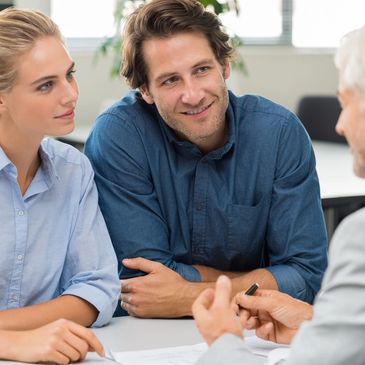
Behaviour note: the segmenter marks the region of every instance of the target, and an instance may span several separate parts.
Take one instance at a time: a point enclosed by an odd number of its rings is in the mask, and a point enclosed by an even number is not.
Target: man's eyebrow
[[[166,72],[168,73],[164,73],[158,76],[158,77],[154,80],[158,83],[164,80],[165,79],[169,78],[178,74],[175,72]]]
[[[155,81],[158,82],[160,82],[165,79],[169,78],[178,74],[177,72],[166,72],[156,77]],[[206,64],[210,65],[214,63],[214,61],[213,60],[208,58],[208,59],[201,60],[192,66],[191,68],[194,69],[203,65],[207,65]]]
[[[51,80],[57,78],[57,75],[46,75],[32,82],[31,85],[39,84],[40,83],[47,80]],[[75,66],[75,62],[72,62],[69,68],[68,68],[66,73],[70,72],[74,67]]]

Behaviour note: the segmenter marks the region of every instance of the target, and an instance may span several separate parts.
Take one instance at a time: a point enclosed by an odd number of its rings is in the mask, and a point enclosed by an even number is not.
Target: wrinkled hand
[[[8,333],[12,338],[12,345],[9,350],[9,359],[24,362],[38,363],[39,362],[45,363],[68,364],[72,362],[78,362],[84,359],[88,351],[96,351],[100,356],[104,356],[104,350],[102,345],[92,331],[73,322],[61,319],[33,330],[21,331],[12,331]]]
[[[191,304],[185,306],[184,297],[184,292],[187,281],[177,273],[160,263],[138,257],[140,258],[128,259],[123,260],[123,265],[131,269],[136,269],[144,272],[148,275],[127,279],[121,280],[121,305],[132,316],[147,318],[174,318],[189,315]]]
[[[312,318],[313,312],[312,306],[299,300],[295,299],[288,295],[274,290],[257,290],[254,296],[248,296],[241,293],[237,294],[234,300],[236,309],[239,314],[243,327],[247,329],[256,329],[256,336],[278,343],[287,344],[291,343],[294,336],[303,322]]]
[[[217,279],[215,290],[209,288],[203,291],[195,301],[192,308],[193,314],[198,328],[208,345],[210,345],[221,336],[226,333],[231,333],[240,337],[243,337],[242,327],[240,320],[237,316],[230,303],[230,298],[232,286],[230,279],[223,275]]]

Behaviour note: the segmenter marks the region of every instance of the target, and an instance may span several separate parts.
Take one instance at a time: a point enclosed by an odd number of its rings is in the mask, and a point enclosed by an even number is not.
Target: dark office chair
[[[336,97],[334,96],[305,96],[300,99],[298,106],[297,114],[307,131],[312,140],[331,142],[347,143],[344,137],[338,135],[335,131],[335,126],[341,111],[341,107]],[[364,206],[360,203],[355,201],[351,203],[338,204],[338,206],[332,209],[333,219],[334,225],[328,233],[332,235],[332,229],[336,227],[343,218]]]
[[[340,104],[335,96],[305,96],[300,99],[298,106],[297,113],[312,140],[316,140],[332,142],[347,143],[344,137],[338,135],[335,131],[335,126],[341,111]]]

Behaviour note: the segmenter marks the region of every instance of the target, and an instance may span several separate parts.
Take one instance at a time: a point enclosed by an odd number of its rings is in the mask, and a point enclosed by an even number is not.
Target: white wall
[[[333,51],[329,50],[324,51],[314,50],[299,51],[291,48],[257,47],[244,47],[242,53],[249,73],[247,77],[234,70],[228,83],[230,88],[237,94],[252,93],[263,95],[295,111],[299,98],[303,95],[311,94],[332,95],[336,94],[337,80],[337,73],[333,63]],[[92,124],[98,114],[103,108],[104,100],[117,99],[127,92],[128,88],[124,81],[120,79],[111,79],[109,75],[111,60],[100,58],[96,65],[93,61],[93,52],[79,51],[73,50],[71,53],[76,63],[77,75],[80,88],[80,97],[78,105],[77,120],[78,125],[84,126]]]
[[[13,1],[15,7],[20,8],[26,8],[38,10],[43,12],[46,14],[50,15],[50,1],[46,0],[10,0],[9,2]]]
[[[97,115],[104,109],[108,101],[118,99],[126,93],[129,89],[125,82],[120,78],[116,78],[112,79],[110,76],[111,60],[106,58],[100,58],[96,63],[92,52],[80,51],[82,52],[71,51],[71,55],[75,61],[76,77],[78,81],[80,92],[77,108],[76,119],[77,124],[81,126],[91,125],[94,121]]]
[[[300,50],[292,48],[260,48],[258,47],[252,48],[247,47],[242,50],[243,57],[247,65],[249,74],[248,77],[240,77],[234,78],[232,89],[240,93],[255,93],[260,94],[282,104],[294,112],[301,96],[309,94],[332,95],[336,94],[337,84],[337,72],[333,62],[334,50]]]
[[[301,96],[309,94],[334,95],[337,87],[337,73],[333,64],[333,50],[299,50],[287,47],[242,47],[242,53],[249,72],[248,78],[233,69],[228,85],[236,94],[255,93],[267,97],[295,111],[297,103]],[[105,106],[105,101],[119,98],[129,90],[123,79],[111,79],[109,75],[111,60],[101,58],[97,64],[93,63],[94,56],[92,51],[84,51],[70,50],[76,63],[77,75],[80,88],[80,95],[77,112],[77,123],[81,126],[88,126],[92,124],[96,117]],[[16,7],[29,7],[39,9],[50,15],[50,0],[14,0]]]

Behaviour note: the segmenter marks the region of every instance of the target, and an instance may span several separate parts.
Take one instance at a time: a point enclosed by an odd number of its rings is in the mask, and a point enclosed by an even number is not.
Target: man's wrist
[[[179,317],[188,316],[192,316],[192,305],[195,300],[202,291],[209,287],[214,288],[215,282],[193,282],[185,281],[180,291],[181,295],[181,303]]]

